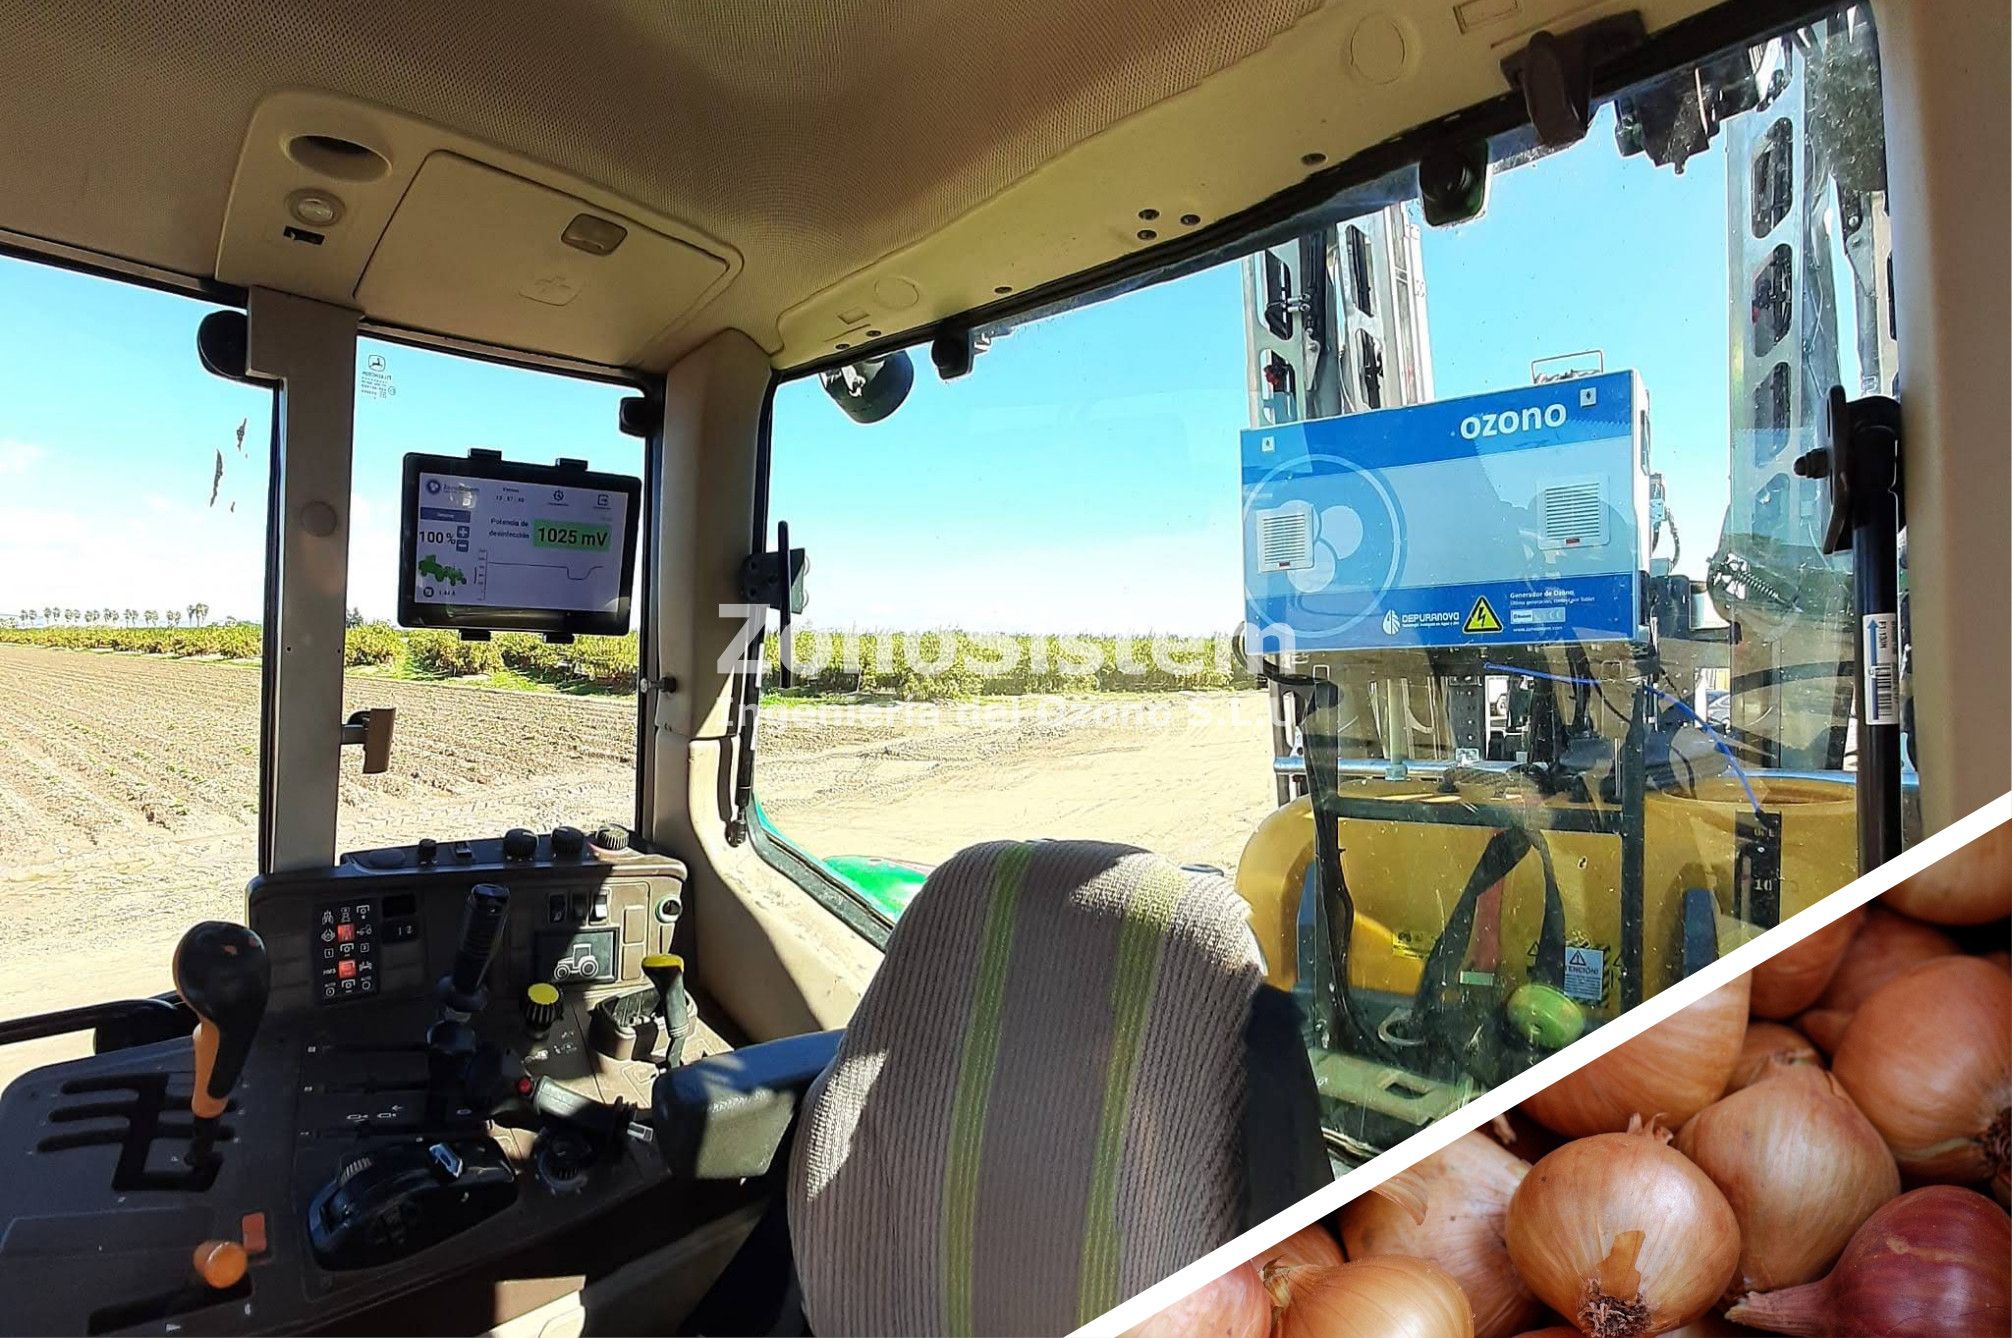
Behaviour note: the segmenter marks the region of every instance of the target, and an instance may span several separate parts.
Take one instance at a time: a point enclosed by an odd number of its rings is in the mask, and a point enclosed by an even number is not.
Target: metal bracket
[[[387,771],[395,724],[395,707],[380,707],[360,710],[352,713],[341,727],[340,746],[360,746],[363,750],[362,774],[378,774]]]
[[[1590,73],[1593,65],[1645,42],[1647,31],[1640,14],[1632,11],[1600,19],[1558,35],[1542,29],[1533,35],[1523,49],[1504,58],[1500,65],[1511,86],[1522,92],[1529,117],[1542,145],[1553,148],[1565,147],[1583,139],[1590,125]]]
[[[1900,406],[1897,400],[1880,395],[1850,401],[1841,387],[1832,387],[1827,405],[1826,444],[1799,456],[1793,466],[1798,477],[1829,479],[1831,504],[1822,545],[1824,554],[1835,554],[1851,548],[1854,515],[1860,508],[1881,505],[1881,494],[1892,494],[1898,526],[1905,526],[1903,468],[1900,450]]]

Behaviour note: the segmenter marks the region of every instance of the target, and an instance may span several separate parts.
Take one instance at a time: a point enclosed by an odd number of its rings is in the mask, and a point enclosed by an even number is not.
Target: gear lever
[[[489,996],[483,982],[507,919],[510,893],[506,886],[480,882],[470,887],[464,907],[456,953],[449,974],[439,981],[440,1017],[426,1033],[428,1072],[426,1119],[429,1127],[441,1125],[466,1094],[469,1071],[480,1044],[469,1019],[485,1007]]]
[[[173,956],[172,975],[181,998],[199,1019],[194,1034],[195,1074],[190,1101],[195,1125],[186,1164],[195,1169],[210,1160],[217,1124],[242,1071],[267,1004],[270,985],[270,966],[265,947],[258,935],[243,925],[211,921],[194,925],[182,937]]]

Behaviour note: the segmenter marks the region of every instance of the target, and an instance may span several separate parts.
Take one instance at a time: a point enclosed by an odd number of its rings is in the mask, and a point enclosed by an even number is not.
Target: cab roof
[[[1540,28],[1571,29],[1613,12],[1639,12],[1651,34],[1708,6],[1704,0],[1019,0],[734,0],[734,4],[423,0],[360,8],[298,0],[188,0],[175,6],[85,3],[0,6],[0,240],[192,283],[271,287],[359,308],[374,325],[571,362],[654,372],[723,328],[744,331],[783,369],[816,362],[1189,237],[1377,143],[1509,91],[1500,63]]]

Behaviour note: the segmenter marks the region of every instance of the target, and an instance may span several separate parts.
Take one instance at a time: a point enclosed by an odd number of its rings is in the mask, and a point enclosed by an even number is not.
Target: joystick
[[[218,1122],[241,1075],[267,1004],[270,987],[270,964],[261,938],[244,925],[209,920],[191,927],[180,940],[171,965],[174,983],[183,1001],[199,1019],[193,1036],[195,1065],[191,1104],[195,1127],[186,1162],[195,1169],[210,1160]]]
[[[464,907],[456,953],[449,975],[439,983],[443,1016],[463,1022],[486,1006],[487,994],[482,985],[507,918],[510,895],[509,888],[494,883],[477,883],[470,888]]]
[[[675,954],[653,954],[643,958],[642,970],[657,992],[654,1011],[666,1040],[663,1066],[668,1069],[677,1067],[682,1061],[683,1046],[692,1028],[689,1000],[684,987],[684,958]]]

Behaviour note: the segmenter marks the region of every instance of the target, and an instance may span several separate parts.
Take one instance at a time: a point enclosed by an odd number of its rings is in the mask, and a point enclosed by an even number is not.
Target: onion
[[[1348,1262],[1338,1267],[1274,1267],[1264,1277],[1279,1309],[1276,1338],[1473,1338],[1473,1314],[1458,1284],[1446,1272],[1424,1260],[1393,1255]]]
[[[1833,1072],[1888,1144],[1905,1174],[1921,1180],[1969,1184],[1988,1180],[2002,1202],[2008,1194],[2008,1162],[2012,1162],[2012,977],[1979,959],[1960,956],[1932,960],[1889,982],[1858,1009],[1835,1054]]]
[[[1883,1206],[1855,1234],[1835,1267],[1823,1280],[1747,1298],[1727,1311],[1728,1318],[1789,1335],[2001,1335],[2012,1331],[2012,1222],[1986,1198],[1970,1190],[1932,1185],[1903,1195]]]
[[[1272,1328],[1272,1300],[1255,1266],[1247,1261],[1127,1331],[1124,1338],[1267,1338]]]
[[[1938,924],[1975,926],[2012,915],[2012,822],[1991,829],[1884,893],[1886,904],[1903,913]]]
[[[1854,1014],[1840,1009],[1813,1009],[1796,1018],[1795,1026],[1814,1046],[1826,1055],[1834,1055]]]
[[[1298,1266],[1337,1266],[1344,1262],[1343,1253],[1333,1234],[1321,1222],[1315,1222],[1299,1230],[1267,1252],[1262,1252],[1251,1261],[1261,1270],[1274,1263]]]
[[[1897,1167],[1879,1132],[1853,1104],[1832,1075],[1806,1065],[1780,1064],[1774,1076],[1715,1102],[1684,1125],[1674,1145],[1704,1171],[1724,1195],[1738,1221],[1742,1245],[1734,1288],[1735,1295],[1794,1286],[1820,1278],[1872,1213],[1901,1192]]]
[[[1852,1012],[1886,982],[1923,961],[1957,953],[1957,944],[1945,933],[1875,905],[1868,908],[1860,929],[1846,949],[1829,984],[1817,1002],[1819,1008]]]
[[[1547,1128],[1572,1137],[1626,1130],[1633,1116],[1663,1117],[1665,1124],[1678,1125],[1721,1095],[1738,1061],[1748,1020],[1749,978],[1741,976],[1527,1099],[1522,1107]]]
[[[1752,972],[1751,1012],[1759,1018],[1776,1019],[1789,1018],[1809,1008],[1825,990],[1855,934],[1864,914],[1856,909],[1822,927],[1755,967]]]
[[[1729,1094],[1780,1072],[1776,1060],[1787,1066],[1821,1066],[1821,1056],[1808,1039],[1790,1027],[1773,1022],[1762,1021],[1749,1024],[1738,1061],[1726,1089]]]
[[[1543,1309],[1514,1271],[1503,1238],[1507,1205],[1530,1166],[1480,1132],[1469,1132],[1413,1168],[1421,1180],[1427,1209],[1423,1221],[1413,1219],[1396,1205],[1376,1196],[1363,1196],[1345,1205],[1338,1216],[1341,1235],[1350,1259],[1409,1255],[1433,1262],[1454,1278],[1471,1306],[1477,1338],[1504,1338],[1537,1321]]]
[[[1533,1166],[1512,1199],[1507,1220],[1507,1247],[1517,1270],[1535,1294],[1592,1338],[1641,1338],[1678,1328],[1708,1311],[1735,1277],[1741,1251],[1740,1229],[1732,1207],[1704,1172],[1668,1145],[1667,1131],[1637,1122],[1632,1132],[1591,1136],[1565,1145]]]

